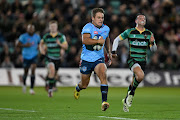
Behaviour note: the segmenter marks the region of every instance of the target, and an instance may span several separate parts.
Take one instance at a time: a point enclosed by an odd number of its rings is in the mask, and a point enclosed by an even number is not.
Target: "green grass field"
[[[180,120],[180,88],[138,88],[136,91],[136,95],[133,102],[131,109],[130,107],[130,112],[126,113],[122,111],[122,105],[121,101],[124,96],[125,98],[126,90],[128,88],[109,88],[108,101],[110,103],[110,107],[106,112],[101,111],[101,97],[100,88],[95,88],[89,87],[88,89],[81,91],[81,95],[79,100],[75,100],[73,96],[73,92],[74,88],[72,87],[64,87],[58,88],[58,92],[54,93],[54,98],[48,98],[46,92],[43,87],[35,88],[36,94],[31,96],[29,93],[23,94],[20,87],[0,87],[0,120],[118,120],[116,119],[125,120]]]

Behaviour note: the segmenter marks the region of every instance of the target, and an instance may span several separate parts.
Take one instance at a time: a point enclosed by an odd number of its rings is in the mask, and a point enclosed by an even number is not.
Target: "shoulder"
[[[47,34],[44,34],[43,38],[45,38],[51,34],[49,33],[45,33]]]
[[[82,28],[84,29],[85,28],[89,28],[93,27],[92,24],[93,23],[88,23]]]
[[[62,33],[58,32],[58,36],[66,36]]]
[[[131,33],[131,32],[137,30],[134,28],[128,28],[130,29],[126,29],[124,32],[128,34]]]
[[[19,36],[21,37],[25,37],[29,34],[26,33],[24,33]]]
[[[150,30],[145,28],[145,31],[150,32],[148,33],[153,34]]]
[[[37,37],[40,37],[40,35],[35,33],[36,38]]]
[[[108,30],[109,32],[110,30],[110,28],[105,24],[104,23],[104,28]]]

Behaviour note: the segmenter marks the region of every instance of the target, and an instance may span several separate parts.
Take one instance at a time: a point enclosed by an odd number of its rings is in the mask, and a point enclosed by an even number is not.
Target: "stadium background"
[[[113,120],[117,119],[130,120],[180,120],[180,103],[179,105],[180,97],[180,23],[180,0],[0,0],[0,120],[85,120]],[[79,52],[82,44],[81,41],[81,29],[86,23],[91,21],[90,14],[90,10],[95,7],[100,7],[104,8],[106,12],[105,17],[105,22],[111,29],[110,34],[111,42],[121,32],[130,27],[135,27],[134,19],[135,19],[137,13],[141,12],[145,14],[147,18],[147,23],[146,28],[150,29],[154,34],[158,47],[158,51],[153,54],[148,51],[148,64],[145,79],[136,91],[136,95],[129,113],[123,113],[121,101],[126,95],[127,87],[130,82],[131,71],[127,67],[126,62],[128,50],[126,42],[122,42],[118,50],[119,59],[113,61],[113,65],[108,68],[108,80],[109,86],[108,101],[110,104],[110,108],[105,112],[101,112],[101,95],[99,87],[89,87],[81,92],[81,96],[78,101],[73,98],[74,85],[79,81],[79,72],[78,68],[79,60]],[[36,72],[36,83],[35,90],[36,94],[33,96],[28,93],[24,94],[22,93],[21,82],[23,72],[22,65],[22,58],[20,49],[15,47],[17,41],[20,34],[24,33],[28,23],[33,23],[36,28],[36,32],[42,37],[44,33],[48,32],[48,27],[47,22],[52,19],[59,21],[59,31],[65,34],[69,44],[69,48],[64,57],[63,62],[59,71],[60,78],[57,86],[73,86],[73,87],[58,87],[58,91],[54,93],[53,99],[48,98],[44,87],[37,87],[40,86],[44,86],[44,81],[47,71],[44,66],[44,61],[39,54],[38,68]],[[96,75],[92,75],[90,86],[99,86],[99,82]],[[30,81],[28,76],[27,82]]]
[[[175,84],[168,86],[180,86],[178,73],[180,69],[180,6],[178,0],[109,0],[0,0],[0,64],[2,73],[1,76],[7,74],[7,77],[4,78],[12,82],[11,77],[12,76],[8,77],[10,73],[4,71],[16,71],[16,69],[22,69],[22,63],[23,61],[20,48],[17,48],[16,45],[19,35],[26,32],[26,28],[27,24],[31,23],[35,25],[36,31],[41,37],[48,31],[48,25],[47,23],[51,20],[58,20],[59,31],[66,35],[67,40],[69,44],[69,48],[66,52],[63,58],[61,66],[61,71],[64,68],[77,68],[77,72],[80,59],[81,45],[82,47],[81,36],[81,32],[82,28],[87,22],[91,22],[90,12],[92,8],[96,7],[100,7],[104,8],[105,12],[105,19],[104,23],[108,25],[111,29],[110,33],[110,37],[112,44],[115,37],[117,36],[126,29],[131,27],[135,27],[135,19],[138,12],[142,13],[146,15],[147,21],[146,28],[152,31],[154,34],[158,48],[158,50],[155,54],[148,51],[147,64],[147,70],[154,71],[148,79],[155,79],[156,84],[162,79],[173,79],[169,81],[176,81]],[[108,68],[121,68],[115,70],[128,69],[126,62],[128,55],[128,45],[127,41],[125,41],[120,43],[118,50],[118,58],[114,59],[112,65]],[[45,68],[44,60],[39,53],[38,68]],[[168,75],[163,71],[169,71]],[[169,84],[159,84],[163,86]],[[1,85],[7,85],[2,83],[4,82],[1,82]],[[153,74],[158,72],[158,75]],[[44,71],[44,75],[46,74]]]

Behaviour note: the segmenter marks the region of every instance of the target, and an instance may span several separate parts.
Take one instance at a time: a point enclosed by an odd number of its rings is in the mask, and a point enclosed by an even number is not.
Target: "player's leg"
[[[80,91],[83,89],[86,89],[89,83],[91,74],[82,74],[81,72],[81,81],[77,84],[75,89],[74,94],[75,99],[79,99],[80,95]]]
[[[109,103],[107,101],[108,87],[107,81],[107,77],[106,73],[107,69],[106,65],[104,63],[101,63],[97,64],[94,70],[99,78],[101,82],[101,86],[100,86],[102,97],[102,109],[101,107],[102,111],[105,111],[108,107],[109,109]]]
[[[133,69],[134,75],[133,80],[131,85],[132,87],[131,88],[130,95],[134,95],[135,93],[136,88],[137,88],[140,83],[144,78],[144,73],[142,69],[140,69],[142,68],[138,66]]]
[[[37,66],[34,62],[31,66],[31,83],[30,90],[30,94],[35,94],[34,90],[32,89],[34,89],[35,79],[35,74],[36,66]]]
[[[23,62],[24,73],[23,76],[23,83],[22,90],[25,94],[26,92],[26,80],[28,75],[29,67],[30,67],[29,60],[24,59]]]
[[[53,88],[54,82],[55,70],[55,66],[53,62],[49,62],[47,66],[48,70],[48,75],[47,79],[49,83],[49,85],[48,96],[51,97],[53,96]]]
[[[92,67],[93,67],[92,63],[82,60],[80,62],[80,67],[81,77],[81,81],[76,85],[74,93],[74,97],[75,99],[79,99],[80,95],[80,91],[83,89],[86,89],[87,85],[88,86],[90,79],[90,78],[92,71]]]
[[[60,64],[60,60],[56,60],[54,61],[55,67],[55,73],[54,80],[53,91],[57,91],[56,83],[58,79],[58,75],[57,72],[58,74],[58,69],[59,69],[61,62]]]
[[[136,66],[135,64],[133,68],[132,66],[132,70],[134,74],[131,86],[131,90],[129,91],[128,91],[126,99],[126,102],[129,108],[132,104],[133,99],[135,92],[135,91],[139,84],[144,78],[144,74],[143,70],[142,70],[140,65],[138,63]],[[130,87],[129,88],[130,90]]]
[[[58,70],[55,71],[55,77],[54,78],[55,82],[54,80],[53,91],[56,92],[58,90],[56,86],[56,85],[58,78],[58,73],[57,75]]]

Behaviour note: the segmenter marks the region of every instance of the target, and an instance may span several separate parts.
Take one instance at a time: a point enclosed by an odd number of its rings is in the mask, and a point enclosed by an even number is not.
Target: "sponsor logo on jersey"
[[[47,47],[57,47],[58,45],[56,43],[52,44],[54,43],[50,44],[47,44]]]
[[[136,39],[136,40],[132,42],[132,45],[141,46],[146,46],[146,42],[144,41],[141,42]]]
[[[98,34],[98,31],[94,31],[94,34]]]

